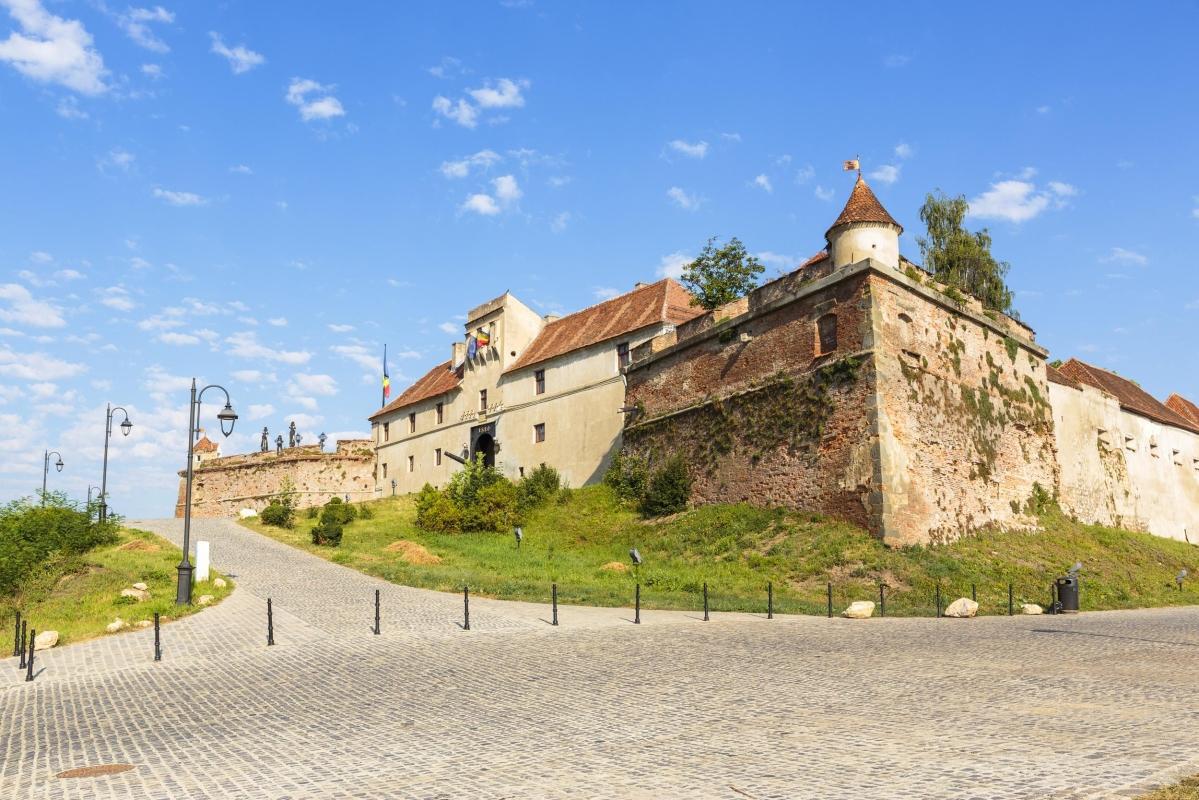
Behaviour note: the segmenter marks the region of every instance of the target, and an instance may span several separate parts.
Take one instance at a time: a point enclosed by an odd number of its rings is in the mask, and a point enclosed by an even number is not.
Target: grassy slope
[[[174,605],[177,566],[182,552],[166,540],[142,531],[122,530],[116,543],[94,549],[68,567],[67,571],[51,568],[29,581],[19,596],[0,599],[0,655],[11,654],[14,610],[19,609],[35,630],[56,630],[60,633],[59,646],[105,635],[105,626],[118,617],[132,625],[141,620],[152,620],[154,612],[160,612],[164,621],[194,613],[199,606],[180,608]],[[139,603],[120,596],[120,591],[139,581],[147,584],[152,599]],[[208,584],[197,584],[194,595],[212,594],[217,602],[227,596],[233,587],[230,580],[225,588],[217,589]],[[120,549],[132,541],[141,541],[140,549]]]
[[[890,550],[859,528],[807,514],[742,505],[705,507],[649,524],[618,502],[605,486],[594,486],[574,491],[569,502],[537,510],[524,527],[524,546],[518,551],[510,534],[430,534],[415,528],[411,497],[391,498],[370,503],[376,517],[349,524],[340,548],[314,547],[308,534],[315,521],[303,517],[294,530],[274,529],[255,520],[245,523],[253,529],[342,564],[397,583],[443,590],[458,590],[466,583],[477,593],[493,597],[545,601],[552,582],[558,582],[561,602],[601,605],[632,605],[634,574],[600,570],[609,561],[628,563],[628,548],[637,546],[647,562],[637,571],[647,607],[697,608],[703,582],[709,582],[713,610],[763,610],[766,581],[774,581],[776,609],[782,612],[824,613],[826,581],[833,581],[836,612],[853,599],[877,599],[879,579],[888,584],[887,614],[934,614],[934,584],[940,582],[946,601],[970,594],[970,583],[976,583],[982,613],[1007,613],[1007,582],[1015,583],[1015,600],[1048,604],[1051,579],[1077,560],[1084,561],[1082,604],[1084,610],[1199,603],[1199,580],[1178,592],[1172,579],[1183,566],[1199,577],[1199,548],[1152,536],[1078,524],[1055,514],[1046,518],[1043,533],[983,533],[943,547]],[[412,566],[384,548],[399,538],[418,542],[443,559],[438,565]]]
[[[1141,796],[1138,800],[1199,800],[1199,775],[1184,779],[1178,783]]]

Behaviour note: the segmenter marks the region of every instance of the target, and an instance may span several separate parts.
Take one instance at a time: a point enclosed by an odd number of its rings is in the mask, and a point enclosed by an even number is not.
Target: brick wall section
[[[628,369],[626,405],[639,409],[624,435],[625,451],[656,459],[681,450],[692,469],[695,503],[746,502],[762,505],[783,505],[820,511],[880,531],[880,503],[874,453],[878,446],[870,425],[874,377],[869,348],[871,337],[869,282],[861,275],[792,301],[773,284],[758,290],[748,301],[750,312],[715,325],[692,324],[695,335],[680,340],[674,348]],[[827,388],[814,390],[827,409],[821,424],[801,405],[791,432],[780,439],[770,420],[830,373],[840,376]],[[827,314],[836,314],[839,335],[835,352],[817,354],[816,319]],[[845,375],[846,356],[857,366],[851,379]],[[781,389],[773,381],[783,375],[792,385]]]
[[[340,440],[334,452],[322,452],[317,444],[284,449],[281,456],[275,452],[242,454],[204,461],[194,470],[192,512],[193,517],[236,517],[241,509],[249,508],[260,511],[279,493],[286,478],[290,478],[295,488],[298,508],[321,505],[332,497],[349,495],[351,501],[374,499],[374,455],[371,440]],[[175,516],[182,516],[185,488],[185,472],[180,472],[181,477]]]

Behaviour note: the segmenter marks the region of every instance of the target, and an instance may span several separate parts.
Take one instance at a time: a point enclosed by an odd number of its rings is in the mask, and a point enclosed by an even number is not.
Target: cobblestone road
[[[216,565],[238,577],[238,590],[220,606],[164,627],[165,660],[153,663],[150,633],[135,631],[39,655],[39,680],[21,684],[12,658],[0,664],[0,798],[731,798],[1090,798],[1134,796],[1137,790],[1199,768],[1199,609],[1098,613],[1075,617],[854,621],[721,615],[706,625],[693,613],[647,611],[640,627],[621,609],[563,609],[561,627],[549,627],[546,607],[472,600],[472,631],[461,631],[461,598],[385,584],[257,536],[231,523],[204,521],[192,532],[212,542]],[[134,763],[134,770],[101,778],[57,779],[59,770],[109,763]],[[370,599],[376,587],[384,593],[384,635],[370,635]],[[264,606],[268,593],[276,604],[277,646],[265,647]],[[175,522],[138,524],[177,539]]]

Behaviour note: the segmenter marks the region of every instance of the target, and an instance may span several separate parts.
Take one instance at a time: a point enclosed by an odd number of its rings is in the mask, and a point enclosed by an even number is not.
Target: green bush
[[[517,484],[518,502],[521,511],[538,507],[544,504],[556,496],[562,485],[561,477],[557,470],[545,464],[541,464]]]
[[[522,518],[519,488],[493,468],[483,465],[481,453],[474,462],[468,462],[464,469],[456,473],[444,490],[438,490],[426,483],[416,497],[416,524],[424,530],[439,532],[505,531],[520,522]],[[538,487],[543,486],[552,479],[544,473],[538,480]],[[553,479],[557,479],[557,473],[553,470]]]
[[[30,498],[18,499],[0,507],[0,597],[14,593],[25,578],[51,561],[66,561],[83,554],[95,547],[115,541],[120,519],[110,515],[104,524],[95,521],[89,511],[76,506],[61,493],[46,493],[43,504]]]
[[[343,502],[341,498],[334,496],[322,507],[318,524],[313,527],[311,534],[313,543],[319,545],[339,546],[342,538],[344,526],[350,524],[357,516],[354,506]]]
[[[335,523],[322,521],[312,528],[311,535],[313,544],[320,545],[339,546],[343,535],[343,525]]]
[[[285,528],[292,528],[294,525],[295,510],[276,501],[273,501],[260,512],[259,517],[262,523],[268,525]]]
[[[309,506],[306,512],[307,519],[317,519],[320,510],[318,506]]]
[[[358,514],[358,519],[372,519],[374,516],[374,512],[368,503],[364,503],[357,506]]]
[[[663,516],[685,510],[690,497],[692,481],[682,457],[678,455],[673,455],[651,474],[641,505],[641,512],[648,517]]]
[[[468,532],[481,531],[507,531],[521,521],[517,488],[505,478],[482,487],[477,494],[476,502],[464,508],[459,508],[462,518],[461,530]]]
[[[649,480],[649,469],[646,461],[638,456],[621,452],[617,452],[613,457],[603,479],[605,484],[611,487],[620,498],[626,500],[641,501],[644,496]]]
[[[439,492],[431,487],[427,487],[433,491],[423,499],[418,495],[416,521],[417,526],[427,531],[444,533],[462,531],[462,515],[447,494]]]

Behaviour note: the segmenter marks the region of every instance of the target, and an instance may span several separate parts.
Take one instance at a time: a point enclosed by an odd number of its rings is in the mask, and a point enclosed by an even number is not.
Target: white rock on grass
[[[136,623],[136,628],[148,628],[153,624],[151,620],[142,620]]]
[[[121,596],[135,598],[139,603],[150,599],[150,595],[146,590],[135,588],[127,588],[121,591]]]
[[[50,649],[58,644],[59,638],[59,633],[54,630],[47,630],[38,633],[34,640],[34,645],[35,651]]]
[[[259,516],[258,515],[255,509],[249,508],[243,508],[239,510],[239,517],[242,519],[246,519],[255,517]]]
[[[979,607],[978,603],[968,598],[962,597],[952,602],[943,612],[943,616],[955,618],[968,618],[976,616]]]
[[[875,605],[873,601],[854,601],[842,612],[841,616],[850,619],[866,619],[872,616]]]
[[[111,633],[115,633],[123,629],[128,627],[128,623],[118,617],[111,623],[106,626],[106,632]]]
[[[1034,603],[1025,603],[1021,605],[1021,613],[1025,615],[1040,615],[1044,613],[1042,607]]]
[[[200,596],[197,601],[197,604],[201,606],[205,606],[209,604],[214,600],[214,596],[209,594],[205,594]]]
[[[143,582],[132,583],[132,588],[137,589],[143,591],[148,591],[148,585]]]
[[[214,579],[212,583],[215,588],[223,588],[227,586],[227,582],[222,578],[218,578]]]

